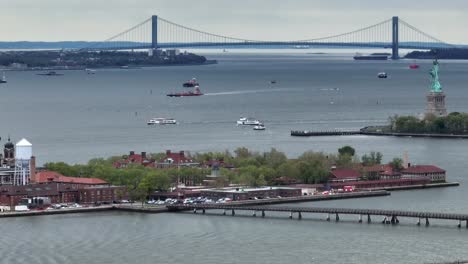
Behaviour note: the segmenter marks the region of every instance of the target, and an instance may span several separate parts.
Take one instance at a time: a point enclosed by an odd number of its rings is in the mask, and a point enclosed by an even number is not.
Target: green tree
[[[351,157],[355,155],[355,149],[350,146],[344,146],[338,149],[339,155],[347,155],[351,156]]]
[[[393,169],[393,170],[397,171],[401,171],[403,168],[403,160],[401,158],[395,157],[396,158],[392,158],[394,159],[389,163],[390,165]]]

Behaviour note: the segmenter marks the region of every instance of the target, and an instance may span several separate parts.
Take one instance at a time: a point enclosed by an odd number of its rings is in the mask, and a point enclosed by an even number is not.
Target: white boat
[[[152,118],[146,123],[149,125],[164,125],[173,124],[177,124],[177,121],[175,119],[169,118]]]
[[[262,124],[261,123],[253,127],[253,130],[264,130],[267,128]]]
[[[254,118],[248,117],[249,118],[243,117],[242,117],[237,121],[237,125],[258,125],[262,123],[258,120]]]
[[[87,74],[95,74],[96,72],[96,70],[86,68],[85,70]]]
[[[387,78],[387,73],[385,72],[379,72],[377,76],[379,78]]]
[[[5,72],[3,72],[3,75],[1,79],[0,78],[0,83],[7,83],[6,79]]]

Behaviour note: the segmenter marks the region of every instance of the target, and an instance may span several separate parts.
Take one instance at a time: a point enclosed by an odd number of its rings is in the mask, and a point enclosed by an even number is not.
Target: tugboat
[[[167,94],[167,96],[172,97],[178,97],[195,96],[200,96],[204,94],[200,91],[199,86],[195,86],[195,90],[193,91],[183,92],[175,93],[171,93]]]
[[[171,124],[169,125],[177,124],[177,121],[175,119],[171,118],[152,118],[146,123],[149,125],[166,125]]]
[[[254,126],[253,129],[254,130],[264,130],[267,128],[261,123],[259,124]]]
[[[46,73],[38,73],[37,75],[52,76],[59,76],[63,75],[63,74],[55,72],[56,71],[50,71]]]
[[[237,125],[253,125],[255,126],[263,124],[258,120],[254,118],[250,117],[246,118],[247,117],[242,117],[237,121]]]
[[[196,78],[192,78],[192,79],[188,81],[183,84],[183,87],[194,87],[199,86],[198,82],[197,82]]]
[[[377,77],[380,78],[387,78],[387,73],[385,72],[381,72],[379,73],[378,73]]]
[[[3,72],[3,75],[1,79],[0,78],[0,83],[7,83],[6,79],[5,72]]]

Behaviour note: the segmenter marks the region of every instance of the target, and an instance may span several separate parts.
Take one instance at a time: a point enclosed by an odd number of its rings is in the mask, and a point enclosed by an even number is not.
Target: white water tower
[[[29,183],[31,167],[32,148],[32,144],[23,138],[15,145],[15,166],[14,181],[14,185],[25,185]]]

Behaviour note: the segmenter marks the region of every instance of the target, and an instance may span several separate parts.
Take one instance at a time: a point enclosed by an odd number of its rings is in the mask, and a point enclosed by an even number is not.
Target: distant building
[[[141,154],[135,154],[135,152],[134,151],[130,151],[128,157],[120,160],[113,163],[114,168],[125,168],[129,166],[127,165],[133,164],[142,165],[146,167],[155,167],[155,160],[147,156],[146,152],[141,152]]]
[[[198,166],[201,164],[197,162],[196,162],[191,158],[187,156],[186,156],[184,151],[177,152],[175,153],[170,150],[166,150],[166,156],[155,165],[159,168],[181,167],[193,167]]]
[[[352,169],[332,169],[330,173],[329,181],[330,180],[332,182],[339,182],[352,181],[356,181],[360,179],[361,178],[361,174],[357,171]]]
[[[91,178],[71,177],[65,176],[57,172],[51,171],[42,171],[35,174],[35,178],[31,180],[31,182],[39,184],[52,183],[56,183],[69,184],[75,187],[95,187],[97,186],[102,187],[106,187],[111,185],[105,181],[101,179],[95,178]]]
[[[431,182],[445,182],[446,180],[446,171],[436,166],[432,165],[412,165],[414,166],[410,166],[402,171],[402,178],[416,178],[425,177],[431,180]]]
[[[400,179],[401,177],[401,173],[396,171],[394,171],[392,166],[388,164],[378,164],[371,166],[363,167],[363,170],[365,175],[368,180],[383,180]]]

